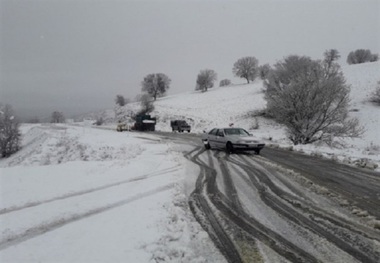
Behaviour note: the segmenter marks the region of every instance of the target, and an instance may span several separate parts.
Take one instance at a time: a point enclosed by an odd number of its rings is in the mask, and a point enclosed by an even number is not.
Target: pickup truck
[[[186,131],[190,133],[191,129],[191,127],[186,121],[182,120],[173,120],[175,121],[171,121],[170,124],[173,132],[175,131],[182,132]]]

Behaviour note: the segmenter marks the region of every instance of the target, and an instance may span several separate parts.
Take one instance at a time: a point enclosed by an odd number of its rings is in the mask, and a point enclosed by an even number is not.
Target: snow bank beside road
[[[22,126],[24,148],[11,158],[0,160],[0,179],[2,192],[0,202],[0,261],[9,262],[55,262],[59,260],[65,262],[155,262],[155,259],[165,258],[167,262],[205,262],[219,255],[209,238],[195,221],[185,205],[186,199],[181,195],[185,170],[177,154],[171,152],[170,147],[149,134],[145,135],[62,125],[32,126]],[[212,254],[197,253],[202,245]]]

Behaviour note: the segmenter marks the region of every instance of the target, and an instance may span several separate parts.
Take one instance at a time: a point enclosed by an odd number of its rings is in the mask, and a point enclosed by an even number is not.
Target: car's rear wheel
[[[227,142],[226,147],[226,152],[229,154],[234,152],[234,150],[233,146],[231,142]]]

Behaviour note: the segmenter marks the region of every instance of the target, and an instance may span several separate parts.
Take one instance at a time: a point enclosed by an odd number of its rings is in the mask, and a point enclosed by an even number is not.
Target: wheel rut
[[[270,248],[282,258],[291,262],[324,262],[329,257],[324,257],[316,252],[325,249],[319,247],[316,251],[311,243],[308,248],[294,241],[283,234],[263,223],[246,208],[242,199],[241,192],[236,183],[237,177],[245,185],[246,189],[251,188],[253,198],[257,192],[261,203],[272,211],[292,228],[307,234],[314,240],[324,240],[336,249],[337,253],[351,262],[380,262],[380,249],[377,245],[380,241],[380,234],[369,227],[362,224],[357,224],[328,210],[315,204],[311,197],[307,196],[294,184],[279,176],[277,184],[273,180],[278,174],[262,160],[260,156],[250,155],[226,155],[222,152],[217,151],[213,152],[207,151],[200,147],[196,148],[185,154],[186,158],[200,167],[200,171],[195,188],[189,199],[189,205],[194,215],[229,262],[247,262],[247,257],[243,254],[239,238],[244,237],[250,242],[250,247],[256,247],[258,242]],[[332,258],[338,258],[338,255],[331,255]],[[281,184],[289,190],[282,189]]]

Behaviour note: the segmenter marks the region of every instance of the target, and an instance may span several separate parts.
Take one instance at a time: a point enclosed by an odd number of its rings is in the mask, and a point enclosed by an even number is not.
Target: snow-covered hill
[[[185,119],[192,127],[192,131],[199,133],[217,126],[227,126],[231,123],[249,130],[257,137],[287,147],[291,146],[282,126],[267,119],[252,116],[255,111],[263,109],[266,104],[262,93],[263,86],[261,81],[258,80],[251,84],[232,85],[225,87],[217,87],[204,92],[196,91],[160,98],[154,103],[155,109],[152,115],[158,117],[157,130],[170,131],[170,120],[177,119]],[[380,126],[380,107],[374,105],[368,101],[370,95],[375,89],[377,83],[380,79],[380,62],[350,65],[341,67],[347,82],[351,87],[351,116],[358,118],[365,131],[362,137],[357,139],[346,139],[339,148],[331,148],[324,145],[309,145],[292,147],[296,150],[301,150],[308,153],[321,154],[330,158],[336,158],[352,163],[365,157],[380,164],[380,138],[379,134]],[[140,103],[132,103],[125,106],[126,112],[137,112],[140,107]]]
[[[0,262],[135,262],[225,262],[224,258],[192,215],[187,204],[187,195],[193,191],[200,168],[187,162],[182,153],[192,150],[194,146],[163,141],[152,133],[115,132],[115,122],[99,128],[91,126],[91,122],[58,125],[46,124],[21,125],[23,149],[6,159],[0,159]],[[154,115],[158,117],[157,130],[170,131],[170,119],[187,119],[193,127],[193,132],[201,132],[214,126],[226,126],[230,123],[246,128],[255,136],[265,140],[270,144],[286,147],[291,146],[281,126],[265,119],[252,117],[252,112],[262,109],[265,105],[262,92],[262,84],[258,81],[252,84],[215,88],[204,93],[194,92],[161,98],[156,101]],[[377,136],[380,126],[380,108],[367,102],[368,95],[372,92],[380,78],[380,63],[370,63],[343,68],[347,80],[352,86],[352,115],[358,118],[366,129],[363,138],[346,141],[344,147],[332,148],[325,145],[310,145],[293,147],[294,150],[353,162],[362,158],[367,158],[380,164],[380,136]],[[139,103],[131,103],[124,110],[139,110]],[[107,120],[114,119],[111,109],[102,116]],[[268,249],[264,254],[269,255],[274,253]]]

